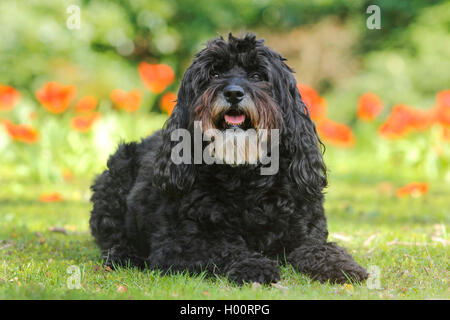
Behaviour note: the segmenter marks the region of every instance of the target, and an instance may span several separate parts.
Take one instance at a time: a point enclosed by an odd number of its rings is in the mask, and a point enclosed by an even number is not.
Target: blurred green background
[[[181,76],[195,53],[211,38],[231,32],[237,35],[250,31],[265,39],[267,44],[283,54],[296,72],[297,81],[312,86],[328,101],[328,118],[348,125],[354,130],[357,142],[355,148],[343,150],[330,146],[326,156],[336,170],[355,172],[355,162],[362,172],[383,172],[388,175],[394,172],[411,179],[450,179],[448,172],[448,143],[436,145],[437,128],[433,128],[425,133],[412,135],[394,142],[384,140],[377,135],[377,128],[388,115],[393,104],[404,103],[419,109],[428,109],[435,105],[436,93],[450,87],[450,48],[449,43],[450,3],[446,1],[394,1],[316,0],[310,1],[288,0],[235,0],[231,1],[175,0],[86,1],[15,0],[0,2],[0,84],[12,86],[21,93],[20,101],[12,111],[0,113],[0,118],[35,127],[40,133],[39,143],[28,145],[11,140],[5,130],[0,130],[1,167],[4,174],[33,180],[37,182],[62,181],[62,171],[69,169],[74,175],[88,180],[104,166],[107,157],[120,140],[136,140],[161,127],[166,118],[159,106],[162,95],[147,91],[137,72],[137,65],[142,62],[169,64],[176,73],[176,80],[164,92],[176,92]],[[71,111],[56,115],[47,113],[36,99],[35,92],[50,80],[77,86],[77,96],[73,104],[85,94],[98,98],[101,118],[87,134],[70,130]],[[384,104],[383,112],[373,124],[360,123],[356,115],[357,97],[368,91],[376,93]],[[112,107],[110,92],[117,87],[127,91],[137,88],[142,92],[141,108],[135,113],[120,112]],[[367,29],[366,22],[369,16],[365,9],[373,3],[381,8],[381,29]],[[72,13],[67,9],[72,5],[80,6],[80,29],[69,29],[66,24]]]

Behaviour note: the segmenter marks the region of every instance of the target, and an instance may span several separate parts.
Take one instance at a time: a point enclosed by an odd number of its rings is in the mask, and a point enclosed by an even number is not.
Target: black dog
[[[307,110],[296,87],[296,81],[282,57],[249,34],[242,38],[235,38],[230,34],[228,41],[220,38],[208,42],[206,48],[199,52],[183,77],[176,106],[164,129],[138,143],[121,144],[116,152],[108,160],[108,169],[97,178],[93,186],[93,207],[90,223],[91,231],[102,251],[102,257],[108,265],[128,265],[170,271],[200,272],[204,270],[227,276],[236,283],[251,282],[270,283],[280,280],[279,263],[291,263],[298,272],[309,274],[313,279],[340,283],[365,280],[368,274],[344,249],[327,240],[328,232],[323,206],[323,188],[327,185],[326,169],[322,159],[321,144]],[[170,157],[176,142],[171,139],[171,132],[176,129],[194,130],[194,123],[197,119],[202,121],[204,129],[279,129],[279,172],[272,175],[260,175],[261,163],[236,165],[220,164],[175,164]]]

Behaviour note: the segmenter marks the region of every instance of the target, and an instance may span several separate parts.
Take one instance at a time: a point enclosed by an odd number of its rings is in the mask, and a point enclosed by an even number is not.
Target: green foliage
[[[427,10],[427,8],[435,6],[438,7],[441,5],[445,6],[446,1],[436,0],[403,0],[397,1],[383,0],[379,0],[375,2],[370,0],[363,0],[360,9],[365,13],[365,8],[373,4],[378,5],[381,10],[381,18],[382,28],[375,32],[366,28],[362,29],[361,41],[359,47],[362,52],[374,51],[382,48],[399,49],[401,50],[410,45],[409,39],[404,35],[408,32],[410,25],[416,23],[418,18],[423,17],[422,13]],[[356,16],[360,23],[365,24],[364,17]],[[434,17],[427,17],[431,18],[427,23],[433,23]],[[449,13],[442,12],[444,15]],[[441,6],[441,9],[445,8]],[[433,11],[436,13],[439,11]]]
[[[54,80],[77,85],[81,93],[94,93],[99,97],[107,97],[112,88],[119,87],[127,90],[139,86],[139,79],[135,71],[138,62],[146,60],[164,62],[172,66],[180,78],[193,55],[209,39],[220,34],[225,35],[230,31],[242,32],[268,29],[281,32],[302,25],[315,23],[329,15],[337,16],[342,22],[353,25],[359,36],[359,47],[363,54],[370,53],[365,59],[366,74],[382,77],[403,75],[403,82],[407,82],[412,73],[414,83],[422,85],[418,92],[414,86],[410,91],[429,95],[448,84],[448,73],[436,72],[431,76],[426,77],[426,71],[436,70],[436,59],[440,57],[440,63],[448,63],[448,19],[448,5],[441,1],[378,1],[382,15],[382,30],[368,30],[365,25],[366,9],[370,2],[346,0],[335,1],[323,0],[306,1],[286,0],[280,1],[268,0],[262,1],[248,0],[220,1],[196,0],[160,0],[108,1],[96,0],[74,1],[64,0],[55,2],[50,0],[36,1],[16,0],[0,3],[0,20],[2,24],[0,31],[0,83],[6,83],[31,94],[45,81]],[[81,9],[81,29],[70,30],[65,24],[70,16],[66,9],[71,5],[79,5]],[[439,70],[447,70],[445,64]],[[176,89],[176,83],[169,89]]]
[[[36,144],[26,145],[10,140],[2,130],[0,134],[0,139],[3,143],[0,147],[2,151],[2,166],[13,168],[17,179],[25,178],[31,181],[38,181],[45,183],[52,181],[62,181],[63,171],[68,169],[76,176],[92,176],[104,168],[107,158],[116,148],[118,143],[126,141],[137,141],[155,131],[161,128],[167,116],[162,114],[154,113],[147,114],[142,112],[138,115],[115,111],[110,112],[111,106],[107,102],[99,110],[106,109],[101,118],[88,133],[82,133],[72,130],[69,124],[72,114],[54,115],[43,112],[38,115],[39,119],[40,141]]]
[[[383,167],[409,169],[413,179],[420,176],[424,179],[449,179],[450,153],[449,145],[440,138],[440,128],[433,128],[429,131],[409,135],[405,138],[393,141],[386,141],[377,135],[377,128],[386,120],[393,104],[406,104],[418,109],[430,109],[436,105],[436,95],[439,91],[448,89],[450,84],[450,74],[442,70],[450,70],[450,35],[448,31],[450,16],[450,3],[443,3],[415,12],[413,16],[409,7],[406,11],[409,23],[403,28],[391,32],[381,40],[374,40],[378,47],[372,45],[369,51],[362,55],[362,67],[358,75],[337,85],[325,95],[328,100],[330,117],[351,124],[356,131],[359,145],[363,144],[365,148],[359,149],[373,161],[383,163]],[[371,90],[383,100],[384,110],[374,125],[362,124],[357,125],[355,104],[360,95]],[[392,21],[392,11],[398,9],[394,3],[403,6],[402,2],[387,2],[379,1],[382,12],[382,29]],[[370,34],[379,34],[379,30],[366,30],[367,39],[375,39]]]
[[[450,74],[442,70],[450,70],[450,54],[448,24],[450,20],[450,7],[449,2],[441,5],[431,7],[420,12],[413,23],[402,29],[402,43],[401,48],[395,48],[392,44],[399,44],[385,38],[385,45],[376,47],[361,57],[363,65],[359,74],[345,83],[338,84],[327,96],[330,101],[332,115],[338,119],[349,121],[355,117],[354,107],[359,95],[367,91],[375,92],[388,107],[394,104],[404,103],[420,109],[427,109],[435,105],[435,95],[441,90],[448,89],[450,82]],[[369,30],[365,32],[377,34],[378,30]]]

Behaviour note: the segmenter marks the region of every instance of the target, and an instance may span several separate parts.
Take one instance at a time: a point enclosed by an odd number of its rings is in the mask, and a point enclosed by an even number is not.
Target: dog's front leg
[[[309,275],[314,279],[323,282],[329,281],[332,283],[345,283],[351,281],[360,282],[366,280],[368,276],[366,270],[356,263],[350,255],[344,248],[340,247],[334,243],[330,242],[321,244],[306,244],[297,248],[288,255],[287,261],[295,267],[298,271]]]
[[[276,261],[259,255],[255,253],[255,254],[244,257],[240,260],[236,261],[231,261],[225,265],[224,273],[227,275],[229,279],[239,284],[255,282],[264,283],[271,283],[279,281],[280,275],[279,267]]]
[[[209,238],[208,240],[196,238],[187,241],[183,243],[174,239],[165,241],[163,245],[151,251],[153,251],[148,260],[151,267],[165,271],[182,271],[186,270],[197,273],[206,270],[212,273],[228,277],[228,279],[238,284],[255,282],[264,283],[268,283],[277,282],[280,278],[278,262],[265,257],[258,253],[249,251],[243,243],[230,243],[229,241]]]

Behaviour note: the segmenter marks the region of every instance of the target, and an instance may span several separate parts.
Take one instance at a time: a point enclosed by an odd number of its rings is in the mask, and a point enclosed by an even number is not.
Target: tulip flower
[[[177,98],[176,94],[172,92],[167,92],[169,93],[164,94],[161,99],[160,102],[160,106],[161,110],[165,111],[166,113],[170,115],[172,112],[176,104],[176,100]]]
[[[410,195],[414,197],[417,197],[426,194],[428,191],[429,187],[427,183],[424,183],[412,182],[398,189],[396,193],[398,197],[402,197]]]
[[[2,85],[0,83],[0,111],[8,111],[14,108],[20,97],[20,93],[14,88],[10,86]]]
[[[47,82],[35,93],[36,97],[45,109],[52,113],[58,114],[64,112],[74,98],[76,94],[76,87],[71,85],[63,85],[56,82]]]
[[[357,111],[357,115],[361,120],[369,122],[374,120],[379,114],[382,111],[383,107],[381,100],[373,93],[368,93],[363,94],[359,98]]]
[[[321,138],[325,141],[337,146],[344,147],[349,147],[353,146],[355,142],[355,138],[351,128],[343,124],[337,123],[331,120],[327,119],[322,119],[317,125],[317,129]]]
[[[92,96],[83,96],[78,102],[76,106],[75,111],[78,113],[82,113],[89,112],[93,111],[96,107],[98,103],[96,98]]]
[[[128,112],[132,112],[136,110],[140,107],[141,101],[141,93],[137,90],[132,90],[129,92],[119,89],[115,89],[111,92],[110,97],[114,104],[120,109],[124,110]]]
[[[7,132],[10,137],[15,141],[17,141],[30,144],[36,143],[39,139],[39,134],[37,130],[36,130],[32,127],[31,126],[22,124],[18,125],[14,124],[7,120],[4,120],[3,122]]]
[[[319,96],[319,94],[311,87],[307,85],[301,84],[296,84],[299,91],[303,101],[306,105],[309,111],[311,119],[315,121],[319,121],[325,118],[327,110],[327,104],[325,99]]]
[[[63,201],[63,198],[60,193],[56,192],[51,192],[53,193],[44,193],[39,196],[39,201],[42,202],[58,202]]]
[[[150,64],[146,62],[141,62],[138,67],[138,71],[141,78],[145,86],[152,92],[157,94],[163,92],[167,86],[174,82],[175,78],[175,74],[172,68],[165,64]]]
[[[83,115],[72,117],[70,124],[72,129],[83,133],[89,131],[92,127],[96,120],[99,118],[100,114],[97,112],[94,112]]]

